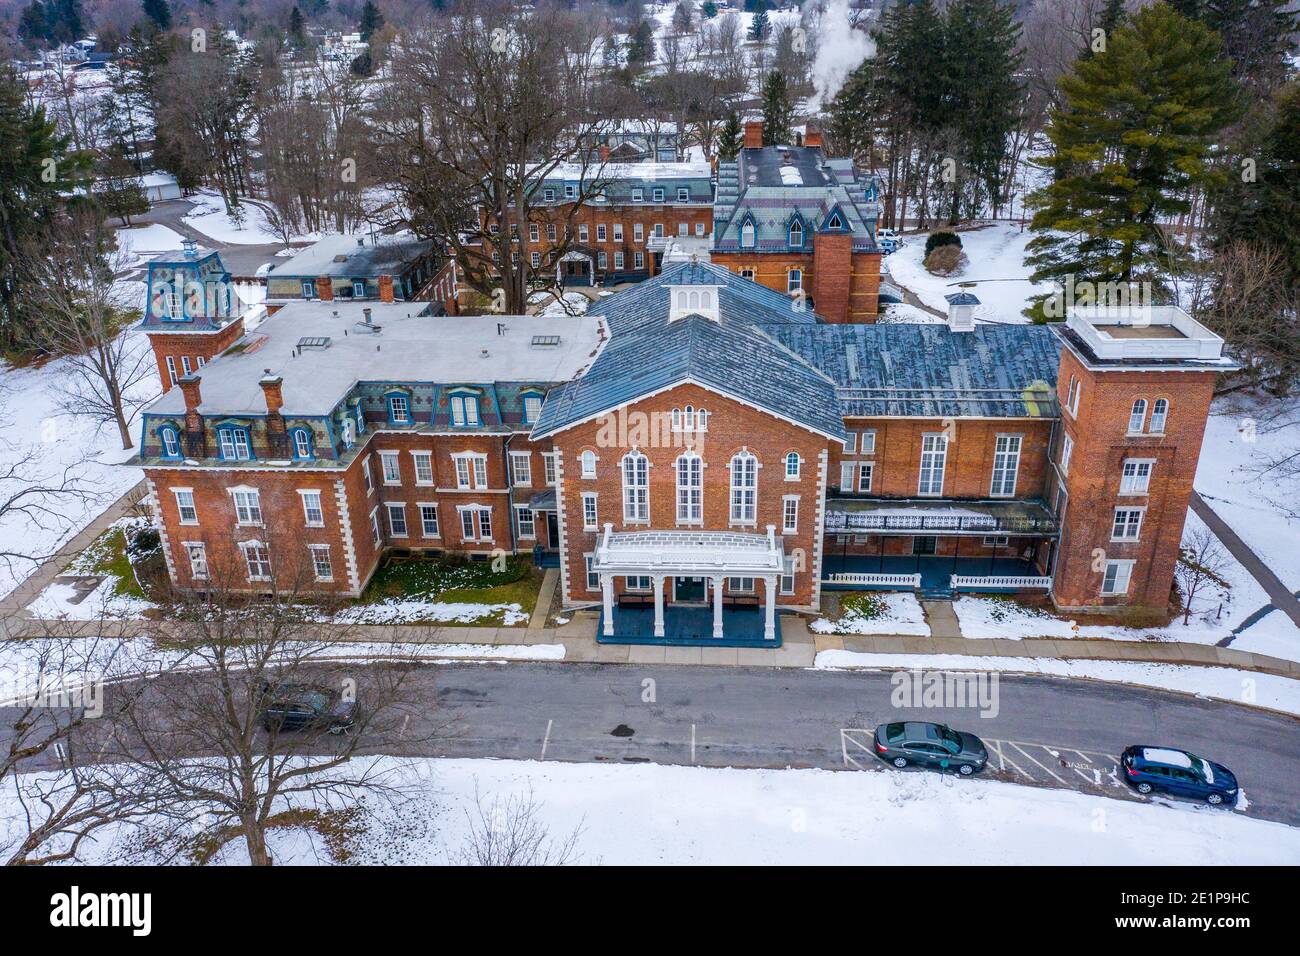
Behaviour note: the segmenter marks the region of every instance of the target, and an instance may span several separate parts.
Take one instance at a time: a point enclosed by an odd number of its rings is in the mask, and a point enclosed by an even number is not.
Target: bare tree
[[[69,373],[64,387],[71,411],[117,427],[123,449],[133,448],[130,426],[140,408],[128,397],[133,388],[151,375],[151,354],[140,337],[127,332],[137,306],[128,287],[116,281],[129,265],[128,255],[113,248],[115,239],[94,210],[81,210],[55,224],[41,243],[26,246],[20,265],[28,282],[28,293],[33,302],[31,337],[56,356],[63,356]]]
[[[1217,587],[1226,590],[1231,586],[1223,576],[1229,565],[1229,559],[1217,538],[1207,527],[1197,527],[1184,535],[1175,571],[1175,578],[1182,592],[1184,602],[1183,625],[1188,626],[1196,598],[1210,588]]]
[[[23,544],[29,537],[21,533],[16,525],[21,522],[29,528],[49,529],[59,525],[67,507],[74,502],[90,500],[96,497],[96,491],[82,477],[85,459],[79,460],[51,471],[44,466],[42,453],[33,448],[19,448],[0,438],[0,448],[5,451],[4,462],[0,466],[0,527],[9,526],[0,546],[0,561],[12,574],[16,565],[35,565],[49,556]],[[0,430],[6,427],[5,419],[0,419]],[[0,389],[0,402],[6,397]]]
[[[596,106],[596,65],[591,53],[602,27],[568,11],[549,8],[530,12],[497,3],[463,3],[454,16],[433,21],[404,35],[393,45],[394,79],[378,93],[376,109],[378,136],[404,210],[401,222],[455,253],[461,274],[478,292],[497,298],[505,312],[523,313],[534,288],[554,288],[556,264],[573,249],[576,229],[570,228],[580,210],[603,192],[602,164],[589,147],[606,124]],[[542,190],[545,179],[561,173],[575,191],[546,200]],[[552,225],[555,239],[541,240],[542,225]],[[528,225],[538,225],[538,240],[530,238]],[[539,251],[541,263],[533,266],[532,251]]]
[[[277,828],[310,826],[324,816],[355,811],[358,800],[368,797],[402,800],[406,787],[383,754],[403,754],[432,736],[427,705],[433,693],[426,685],[416,700],[417,665],[395,661],[371,666],[338,653],[353,635],[345,628],[322,625],[313,606],[304,603],[310,571],[290,556],[307,550],[285,541],[283,548],[272,542],[250,560],[265,558],[275,569],[264,584],[271,596],[249,595],[248,568],[214,560],[209,567],[209,589],[205,595],[182,596],[172,610],[166,636],[187,652],[187,668],[151,680],[116,726],[114,758],[134,764],[147,778],[152,792],[166,795],[178,823],[202,827],[178,848],[188,859],[204,861],[232,840],[242,840],[252,865],[272,864],[268,835]],[[313,715],[300,730],[285,723],[302,706]]]
[[[486,802],[476,787],[474,811],[466,811],[469,830],[464,846],[451,853],[452,862],[463,865],[496,866],[560,866],[577,862],[577,844],[582,832],[581,825],[564,836],[553,838],[541,817],[542,806],[536,799],[530,786],[526,793],[494,798]]]

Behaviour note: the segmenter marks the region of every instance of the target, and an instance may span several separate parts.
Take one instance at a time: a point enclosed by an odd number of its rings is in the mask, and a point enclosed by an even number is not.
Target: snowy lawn
[[[830,670],[866,669],[875,670],[901,670],[994,671],[1091,679],[1163,689],[1273,710],[1300,716],[1300,681],[1262,673],[1246,672],[1230,668],[1133,662],[1071,659],[869,653],[826,649],[815,656],[814,668]]]
[[[341,855],[358,865],[437,864],[470,860],[471,831],[493,821],[528,819],[538,825],[547,849],[572,839],[571,863],[617,865],[798,865],[951,863],[956,864],[1147,865],[1294,864],[1300,860],[1300,830],[1201,806],[1130,801],[979,779],[963,780],[937,774],[811,770],[752,770],[646,765],[620,766],[505,760],[380,758],[385,781],[402,788],[403,799],[359,799],[344,820],[345,845],[336,853],[315,831],[301,828],[275,830],[269,840],[277,864],[329,864]],[[122,827],[87,846],[85,863],[149,863],[157,858],[140,833]],[[241,840],[219,851],[213,863],[235,865],[248,862]],[[17,810],[9,792],[0,797],[0,814],[9,819]]]
[[[183,237],[165,225],[152,223],[143,225],[117,229],[116,233],[119,249],[134,256],[149,257],[159,253],[181,251]]]
[[[243,222],[236,222],[228,215],[220,194],[212,190],[202,190],[186,198],[195,204],[195,208],[183,218],[185,223],[220,244],[266,244],[283,243],[283,238],[268,223],[265,211],[262,207],[251,202],[242,202],[239,208],[243,210],[244,218]],[[291,237],[296,241],[315,241],[321,238],[321,233],[305,233]]]
[[[896,282],[908,288],[927,305],[946,312],[948,304],[943,296],[959,291],[956,282],[975,281],[979,283],[972,291],[982,302],[975,310],[976,319],[992,319],[1002,322],[1028,322],[1021,313],[1033,295],[1050,291],[1050,285],[1030,283],[1029,270],[1024,264],[1025,246],[1032,236],[1026,229],[1023,233],[1018,223],[999,222],[986,226],[958,231],[967,263],[950,276],[934,276],[923,265],[925,243],[928,233],[909,233],[904,236],[905,244],[884,260],[884,266]]]
[[[426,623],[495,626],[519,626],[527,624],[535,605],[542,577],[526,556],[512,556],[500,567],[496,562],[474,561],[450,557],[429,561],[390,561],[377,571],[360,600],[335,614],[334,620],[340,623],[367,624]]]
[[[931,636],[920,604],[910,592],[853,592],[841,596],[841,616],[837,621],[821,617],[809,625],[811,631],[822,634]]]

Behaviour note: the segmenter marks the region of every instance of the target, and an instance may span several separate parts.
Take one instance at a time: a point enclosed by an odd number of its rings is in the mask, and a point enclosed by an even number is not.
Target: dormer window
[[[251,460],[251,445],[248,428],[239,426],[226,426],[218,429],[220,456],[223,460]]]
[[[633,187],[631,191],[632,199],[633,202],[644,202],[644,191],[642,187]]]
[[[162,457],[173,459],[181,458],[179,435],[176,428],[169,426],[164,426],[158,429],[158,434],[162,447]]]
[[[314,458],[312,434],[308,428],[297,428],[292,431],[293,451],[294,458],[298,460],[308,460]]]
[[[470,427],[480,425],[479,404],[477,395],[470,393],[456,393],[451,396],[450,401],[452,424],[459,427]]]
[[[309,280],[304,280],[302,283],[302,297],[305,299],[313,299],[315,296],[315,283]]]
[[[747,218],[742,224],[741,228],[740,243],[742,248],[749,249],[753,249],[756,244],[756,229],[752,218]]]
[[[797,220],[791,224],[789,232],[789,244],[791,248],[802,248],[804,244],[804,229],[802,223]]]
[[[387,396],[387,403],[388,415],[390,424],[407,424],[411,423],[410,404],[408,396],[402,393],[392,393]]]
[[[661,187],[657,187],[653,189],[653,200],[657,203],[662,203],[665,198],[665,190]]]
[[[523,420],[525,424],[534,424],[540,417],[543,401],[543,397],[540,393],[534,392],[524,394],[523,401]]]

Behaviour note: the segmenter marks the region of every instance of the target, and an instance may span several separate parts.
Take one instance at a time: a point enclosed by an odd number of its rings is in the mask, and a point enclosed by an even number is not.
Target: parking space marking
[[[871,742],[874,737],[874,730],[858,728],[840,728],[842,758],[845,765],[854,767],[859,770],[876,769],[877,762],[874,758],[874,753]],[[873,758],[867,765],[858,760],[863,753]]]
[[[553,720],[548,720],[540,755],[540,760],[545,760],[551,734],[553,724]]]
[[[998,757],[1000,770],[1005,770],[1008,763],[1019,773],[1028,779],[1033,779],[1032,775],[1027,772],[1013,761],[1006,757],[1002,745],[1002,741],[994,739],[990,739],[986,741],[994,750]]]
[[[1027,759],[1036,765],[1062,785],[1066,784],[1065,780],[1035,758],[1021,746],[1017,743],[1013,741],[1006,741],[1018,751]]]

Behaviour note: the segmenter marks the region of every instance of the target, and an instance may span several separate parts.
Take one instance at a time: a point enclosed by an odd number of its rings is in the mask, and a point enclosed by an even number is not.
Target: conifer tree
[[[763,118],[763,142],[765,146],[784,144],[789,144],[792,140],[793,109],[790,103],[785,76],[778,70],[773,70],[768,73],[762,88]]]
[[[385,25],[385,19],[379,8],[370,0],[366,0],[362,10],[359,26],[359,35],[363,41],[369,42],[371,36]]]
[[[143,11],[150,21],[160,30],[166,30],[171,27],[172,19],[171,11],[167,0],[142,0]]]
[[[734,161],[742,147],[743,135],[742,126],[738,114],[733,110],[729,114],[719,135],[718,146],[718,156],[721,161]]]
[[[756,3],[749,33],[749,39],[756,42],[765,40],[770,30],[770,20],[765,3],[761,0]]]
[[[1140,282],[1149,281],[1157,293],[1164,291],[1163,271],[1168,268],[1160,224],[1188,209],[1187,191],[1214,182],[1209,153],[1216,135],[1236,115],[1227,65],[1218,58],[1219,39],[1211,30],[1183,18],[1162,1],[1141,10],[1111,36],[1104,52],[1077,62],[1074,72],[1060,80],[1065,105],[1052,114],[1047,134],[1054,148],[1048,163],[1061,177],[1029,199],[1034,211],[1028,260],[1036,281]],[[1046,313],[1041,299],[1026,313],[1039,320],[1060,315],[1059,299]]]

